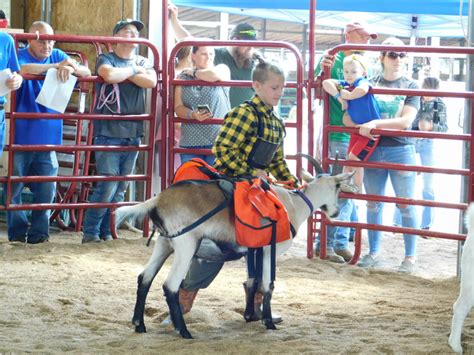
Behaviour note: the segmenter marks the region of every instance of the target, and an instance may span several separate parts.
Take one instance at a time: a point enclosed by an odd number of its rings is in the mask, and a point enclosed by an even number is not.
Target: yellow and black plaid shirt
[[[220,171],[229,176],[255,175],[255,170],[250,167],[248,163],[249,155],[258,137],[258,117],[256,116],[254,108],[245,103],[234,108],[225,116],[223,125],[214,143],[212,150],[216,157],[215,167]],[[292,180],[298,182],[297,178],[291,174],[285,161],[283,148],[284,128],[283,123],[273,112],[273,107],[264,104],[256,94],[251,100],[255,105],[259,112],[263,112],[263,139],[273,143],[279,143],[280,145],[266,171],[272,175],[278,180],[285,181]]]

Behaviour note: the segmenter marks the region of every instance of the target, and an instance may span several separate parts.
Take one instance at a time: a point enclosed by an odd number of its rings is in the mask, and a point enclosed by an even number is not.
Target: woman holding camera
[[[199,121],[204,121],[211,118],[223,118],[227,112],[231,110],[229,99],[229,87],[215,86],[205,86],[198,85],[194,86],[177,86],[175,89],[175,111],[178,117],[183,119]],[[200,80],[209,82],[224,81],[230,81],[230,70],[226,65],[222,64],[214,66],[214,48],[203,46],[193,46],[191,56],[194,67],[188,69],[184,69],[178,77],[179,79],[188,80]],[[210,124],[184,123],[181,126],[181,133],[180,148],[211,149],[215,139],[220,129],[220,125]],[[181,154],[181,164],[195,157],[200,158],[211,165],[214,163],[214,155],[202,155],[186,153]]]
[[[395,95],[385,95],[377,94],[376,98],[380,109],[381,119],[373,120],[359,126],[359,134],[371,138],[375,138],[371,131],[375,128],[382,128],[403,130],[411,128],[412,123],[416,116],[420,103],[419,97],[401,94]],[[389,176],[394,191],[397,197],[413,198],[414,193],[415,173],[408,171],[392,170],[381,168],[372,169],[366,168],[364,175],[364,186],[367,194],[384,196],[386,184]],[[371,79],[374,87],[379,87],[395,89],[417,89],[418,85],[404,75],[407,57],[407,53],[387,50],[381,53],[380,60],[383,69],[381,74]],[[406,137],[397,137],[381,136],[378,144],[368,161],[410,165],[415,165],[415,148],[412,141]],[[362,258],[358,265],[362,267],[376,267],[380,262],[381,240],[382,235],[381,231],[369,230],[369,253]],[[412,273],[417,269],[416,254],[416,236],[404,234],[405,256],[399,268],[399,272]],[[383,224],[383,211],[384,203],[376,201],[367,201],[367,222],[371,224]],[[415,208],[411,205],[398,204],[397,206],[401,214],[403,227],[418,228]],[[381,45],[404,46],[403,42],[396,38],[387,38]]]

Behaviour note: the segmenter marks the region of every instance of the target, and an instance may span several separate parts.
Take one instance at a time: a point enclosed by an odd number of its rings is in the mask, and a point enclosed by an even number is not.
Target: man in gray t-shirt
[[[145,113],[145,95],[146,89],[134,83],[131,80],[118,83],[96,83],[96,97],[97,103],[94,112],[100,114],[117,114],[124,115],[141,114]],[[138,138],[143,136],[143,121],[124,121],[102,120],[96,120],[94,123],[94,137],[101,136],[120,138]],[[133,71],[144,70],[154,72],[151,62],[146,58],[139,55],[134,55],[133,58],[122,58],[114,52],[99,55],[96,63],[97,73],[103,68],[115,69],[118,68],[128,71],[135,70]],[[115,92],[118,88],[119,100],[115,100]]]
[[[114,48],[113,52],[101,55],[97,59],[97,73],[105,82],[97,84],[95,112],[101,114],[113,114],[124,115],[145,113],[145,91],[155,87],[157,83],[157,75],[149,61],[145,58],[134,54],[139,44],[129,43],[118,43]],[[143,135],[143,121],[111,120],[97,120],[93,122],[94,128],[94,145],[138,146]],[[96,175],[113,176],[125,176],[133,173],[138,155],[138,151],[95,151]],[[83,226],[83,243],[106,241],[112,239],[109,220],[110,216],[110,209],[101,208],[97,209],[88,209],[85,214]],[[123,181],[111,181],[109,182],[98,182],[90,198],[90,202],[97,203],[122,202],[129,182]],[[113,32],[114,36],[132,39],[137,38],[144,26],[142,22],[127,19],[116,22]]]

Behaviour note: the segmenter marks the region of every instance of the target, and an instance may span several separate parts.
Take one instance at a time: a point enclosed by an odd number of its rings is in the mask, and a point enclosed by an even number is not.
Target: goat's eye
[[[341,185],[340,183],[336,183],[336,189],[340,189]]]

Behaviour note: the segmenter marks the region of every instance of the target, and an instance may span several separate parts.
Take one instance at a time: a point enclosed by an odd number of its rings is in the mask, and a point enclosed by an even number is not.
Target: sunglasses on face
[[[391,59],[395,59],[399,58],[402,59],[406,57],[407,57],[407,53],[403,52],[399,53],[391,51],[392,52],[386,52],[383,54],[387,56]]]

